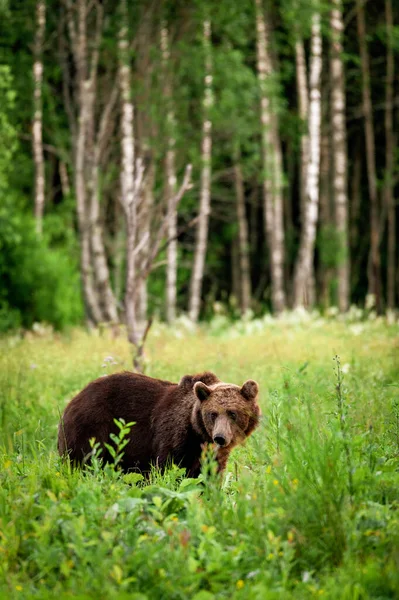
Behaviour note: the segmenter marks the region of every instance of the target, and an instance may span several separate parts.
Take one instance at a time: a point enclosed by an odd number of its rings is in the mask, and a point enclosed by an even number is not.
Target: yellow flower
[[[210,528],[206,525],[204,523],[201,527],[202,532],[206,533],[209,529]]]
[[[271,465],[268,465],[266,469],[266,474],[270,474],[272,469],[271,470]]]
[[[236,585],[237,589],[241,589],[243,588],[245,584],[243,580],[241,579],[237,581]]]
[[[22,591],[22,589],[23,589],[21,585],[16,585],[15,588],[17,591]]]
[[[279,482],[276,478],[275,480],[274,478],[273,483],[275,486],[279,485]]]

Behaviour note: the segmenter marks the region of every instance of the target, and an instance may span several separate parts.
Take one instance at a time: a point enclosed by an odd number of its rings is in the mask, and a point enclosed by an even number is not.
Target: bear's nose
[[[220,446],[222,447],[225,446],[226,442],[226,440],[223,436],[219,434],[214,437],[214,442]]]

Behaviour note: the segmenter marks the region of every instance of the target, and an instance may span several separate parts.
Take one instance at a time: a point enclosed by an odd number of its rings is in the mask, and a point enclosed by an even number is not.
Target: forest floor
[[[217,318],[209,326],[193,331],[183,319],[173,330],[155,324],[148,339],[146,374],[178,382],[182,375],[209,369],[223,380],[241,384],[249,377],[259,381],[263,414],[261,425],[244,447],[234,451],[221,486],[210,470],[198,480],[184,479],[176,466],[162,476],[154,472],[151,482],[144,484],[137,475],[124,476],[109,466],[104,472],[96,465],[88,472],[73,472],[56,456],[57,421],[67,402],[89,381],[101,375],[131,367],[130,350],[123,336],[113,340],[108,332],[90,333],[80,330],[61,335],[39,328],[34,335],[6,337],[0,341],[0,598],[84,598],[145,600],[174,599],[210,600],[214,598],[255,599],[326,598],[348,600],[399,598],[399,326],[375,319],[360,321],[287,316],[281,322],[268,319],[228,326],[223,317]]]

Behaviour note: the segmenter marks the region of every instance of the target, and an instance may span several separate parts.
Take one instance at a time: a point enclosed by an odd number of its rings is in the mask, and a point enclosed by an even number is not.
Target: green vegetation
[[[124,335],[113,340],[107,333],[72,331],[65,337],[43,328],[26,337],[6,337],[0,343],[0,598],[78,598],[181,599],[210,600],[214,598],[254,599],[325,598],[350,600],[399,598],[399,366],[398,325],[388,325],[372,316],[361,321],[323,319],[294,313],[278,322],[270,318],[230,326],[219,316],[206,329],[194,330],[183,320],[172,330],[157,324],[152,328],[147,351],[147,374],[177,381],[183,374],[212,368],[223,380],[241,383],[250,376],[261,384],[262,425],[244,447],[234,452],[221,486],[209,467],[201,480],[184,479],[176,466],[162,476],[155,472],[149,484],[136,475],[123,476],[112,467],[102,471],[95,462],[90,472],[72,472],[56,455],[57,422],[66,402],[92,378],[129,367],[131,359]]]

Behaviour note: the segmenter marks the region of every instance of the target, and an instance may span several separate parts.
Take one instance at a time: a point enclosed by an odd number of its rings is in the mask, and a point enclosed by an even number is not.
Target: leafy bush
[[[31,327],[35,321],[46,321],[59,329],[71,324],[77,324],[82,318],[82,306],[76,260],[65,249],[51,248],[47,241],[38,239],[35,232],[33,218],[20,212],[12,211],[11,202],[6,202],[0,209],[0,277],[2,284],[0,295],[0,332],[20,326]]]

